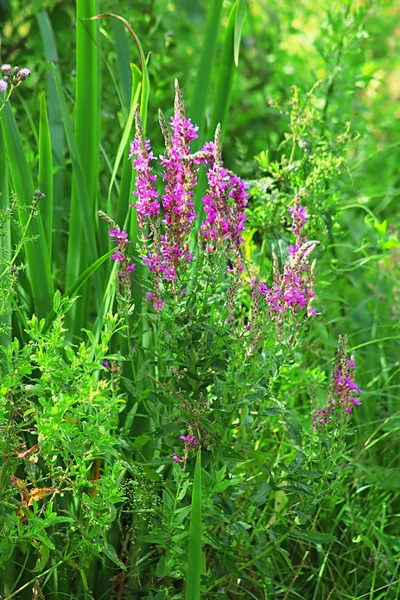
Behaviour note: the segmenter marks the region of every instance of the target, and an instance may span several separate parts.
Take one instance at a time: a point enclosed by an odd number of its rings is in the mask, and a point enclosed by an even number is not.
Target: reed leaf
[[[201,471],[201,450],[199,450],[197,455],[194,476],[192,495],[191,512],[189,536],[188,566],[186,584],[186,600],[200,600],[200,587],[202,563],[202,494]]]
[[[226,122],[231,100],[231,94],[234,77],[238,61],[241,32],[247,4],[247,0],[236,0],[231,9],[225,33],[218,74],[210,121],[209,132],[209,139],[213,138],[217,125],[221,124],[221,142],[223,139],[226,127]]]
[[[27,269],[34,309],[38,317],[43,317],[50,309],[52,304],[53,290],[52,275],[50,262],[41,215],[38,213],[36,217],[31,220],[28,231],[28,239],[24,246],[25,250]],[[7,103],[3,111],[2,125],[12,180],[13,188],[19,199],[19,219],[21,230],[28,224],[28,213],[27,208],[31,207],[33,198],[34,188],[31,171],[27,162],[24,150],[17,125],[12,111],[11,104]]]
[[[47,69],[46,73],[47,83],[46,93],[52,152],[52,162],[54,167],[53,180],[53,208],[52,225],[53,229],[52,252],[52,257],[55,264],[61,264],[61,259],[62,219],[65,214],[65,176],[64,167],[65,139],[60,107],[58,101],[57,91],[52,69]],[[54,68],[60,73],[58,65],[59,59],[55,38],[50,19],[46,10],[41,8],[35,15],[38,23],[43,45],[46,62],[54,64]]]
[[[212,0],[208,9],[207,18],[201,53],[196,74],[192,100],[190,108],[190,115],[193,122],[199,126],[199,138],[193,142],[193,150],[196,151],[201,145],[204,140],[204,126],[207,102],[209,91],[211,78],[215,60],[215,56],[218,40],[218,35],[220,27],[221,13],[223,4],[223,0]]]
[[[79,242],[82,246],[86,242],[89,256],[92,263],[96,261],[97,257],[97,253],[94,224],[94,220],[89,208],[86,174],[84,174],[83,168],[73,132],[71,120],[66,105],[58,74],[53,65],[53,71],[55,78],[57,91],[67,143],[70,154],[78,196],[80,199],[80,206],[81,210],[80,217],[83,229],[84,239]],[[100,295],[100,283],[95,276],[95,283],[97,291]],[[95,299],[96,305],[102,300],[96,293]],[[67,289],[71,287],[78,278],[79,274],[67,287]]]
[[[91,19],[96,13],[96,0],[77,0],[76,9],[77,30],[76,35],[76,86],[74,116],[75,125],[74,136],[74,143],[84,175],[86,191],[85,199],[81,196],[80,186],[77,181],[78,175],[73,162],[73,177],[70,214],[66,275],[66,288],[70,287],[89,263],[95,261],[95,229],[93,225],[97,203],[97,195],[99,171],[99,146],[100,114],[99,91],[100,87],[99,76],[99,63],[96,22]],[[88,308],[88,299],[84,290],[83,299],[79,304],[79,318],[77,303],[68,315],[69,324],[73,322],[75,333],[87,322]],[[86,241],[83,235],[87,219],[91,224],[86,229]],[[71,153],[71,144],[69,140],[68,145]]]
[[[8,166],[7,162],[5,142],[2,128],[0,126],[0,210],[2,214],[7,212],[10,204],[8,180]],[[1,299],[2,310],[0,312],[0,325],[3,331],[0,334],[0,345],[8,349],[11,343],[11,302],[9,298],[4,303]],[[0,235],[0,269],[3,270],[5,263],[10,259],[11,251],[11,223],[8,219],[2,223],[2,235]]]
[[[47,109],[45,92],[42,92],[40,99],[39,141],[39,188],[46,196],[44,200],[40,202],[39,207],[42,218],[50,260],[51,262],[52,254],[52,239],[53,217],[53,174],[52,149]]]

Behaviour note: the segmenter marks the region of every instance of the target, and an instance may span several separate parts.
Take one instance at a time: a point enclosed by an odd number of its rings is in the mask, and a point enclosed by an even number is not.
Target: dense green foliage
[[[0,598],[189,599],[339,600],[344,599],[393,600],[400,598],[399,347],[400,249],[398,199],[400,158],[398,8],[394,1],[292,3],[286,0],[164,2],[160,0],[129,3],[113,0],[42,1],[0,0],[0,62],[28,67],[32,74],[0,93],[0,509]],[[180,269],[177,282],[158,281],[141,259],[156,248],[167,228],[158,217],[143,223],[131,204],[137,179],[128,158],[130,143],[142,126],[156,156],[168,152],[169,137],[159,129],[159,108],[168,122],[172,113],[175,79],[179,80],[189,117],[200,127],[190,151],[215,138],[225,166],[248,182],[249,200],[240,269],[236,250],[223,242],[208,253],[197,221],[187,241],[196,258]],[[272,288],[293,270],[316,295],[300,310],[275,313],[258,290],[262,283]],[[337,376],[355,357],[362,404],[351,414],[335,412],[324,426],[313,419],[337,394]],[[302,239],[313,259],[289,258],[297,239],[288,209],[302,205],[309,214]],[[124,270],[132,259],[137,268],[121,277],[109,231],[127,230],[131,244],[122,247]],[[206,218],[202,202],[208,184],[203,166],[193,195],[196,211]],[[148,300],[148,293],[166,304],[160,312]],[[163,190],[160,164],[155,169],[159,194]]]

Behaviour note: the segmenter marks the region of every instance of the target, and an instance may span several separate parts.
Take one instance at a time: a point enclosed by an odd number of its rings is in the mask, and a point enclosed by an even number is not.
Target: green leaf
[[[52,151],[49,123],[48,119],[45,93],[43,91],[40,97],[39,137],[39,188],[41,192],[45,194],[45,198],[41,199],[39,204],[39,208],[43,223],[49,255],[50,261],[52,256],[53,215],[53,174]]]
[[[199,126],[199,138],[193,144],[193,151],[197,150],[201,145],[205,137],[203,130],[208,96],[212,72],[214,64],[221,18],[221,13],[223,4],[223,0],[210,0],[207,17],[200,56],[198,64],[190,109],[190,115],[193,122]]]
[[[103,539],[95,538],[94,541],[99,544],[100,547],[104,554],[115,564],[119,566],[122,570],[126,571],[126,566],[119,558],[115,549],[108,541]]]
[[[200,588],[202,561],[202,494],[201,471],[201,449],[197,453],[192,494],[191,513],[189,536],[189,541],[188,562],[186,584],[186,600],[200,600]]]
[[[42,218],[39,214],[32,219],[28,231],[28,236],[35,236],[34,241],[28,239],[25,244],[25,250],[27,261],[29,283],[30,283],[35,311],[38,317],[42,317],[48,313],[52,304],[53,290],[53,284],[50,260],[43,227]],[[8,102],[2,113],[3,117],[2,124],[10,169],[14,189],[23,207],[31,207],[33,198],[34,185],[22,142],[12,110],[10,102]],[[26,226],[28,218],[28,211],[21,209],[19,213],[20,228]]]
[[[241,36],[244,19],[246,12],[248,0],[239,0],[238,5],[235,22],[234,31],[234,59],[235,65],[237,68],[239,61],[239,55]]]
[[[331,534],[318,532],[309,530],[304,530],[294,529],[292,535],[297,538],[307,541],[311,543],[316,544],[332,543],[337,541],[337,537]]]
[[[236,68],[235,63],[235,47],[239,47],[242,24],[247,3],[242,0],[236,0],[230,12],[228,23],[226,28],[218,75],[211,114],[208,138],[213,139],[217,125],[221,124],[221,141],[223,140],[226,126],[226,122],[230,104],[233,81]]]

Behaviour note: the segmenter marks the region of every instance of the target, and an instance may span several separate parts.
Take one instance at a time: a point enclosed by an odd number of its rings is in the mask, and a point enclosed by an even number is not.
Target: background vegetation
[[[2,277],[1,342],[4,347],[1,420],[1,491],[0,592],[7,598],[172,598],[196,598],[196,580],[201,581],[201,598],[395,599],[400,597],[399,490],[399,334],[400,254],[399,227],[400,92],[399,7],[392,0],[340,2],[238,1],[82,1],[1,1],[0,6],[1,62],[30,68],[33,74],[19,86],[0,115],[0,177]],[[302,197],[309,213],[308,238],[318,240],[315,308],[319,314],[303,324],[301,343],[285,348],[287,355],[256,408],[239,414],[243,434],[224,438],[224,419],[201,423],[202,431],[223,441],[219,454],[211,443],[202,445],[203,470],[194,452],[184,472],[170,458],[191,417],[169,406],[156,384],[169,378],[147,364],[173,357],[179,367],[188,359],[181,352],[202,337],[197,330],[179,339],[184,311],[179,304],[160,329],[139,324],[147,306],[139,285],[132,286],[134,335],[141,342],[135,355],[123,324],[109,313],[117,310],[112,244],[97,211],[103,210],[129,232],[138,281],[142,273],[137,254],[138,225],[130,205],[134,179],[127,157],[134,130],[133,106],[137,103],[156,156],[164,150],[157,109],[170,118],[176,77],[186,100],[187,115],[200,127],[200,142],[213,139],[217,122],[222,125],[224,163],[251,184],[244,249],[251,273],[269,279],[274,252],[281,263],[291,240],[287,209],[296,197]],[[357,359],[357,381],[364,393],[345,438],[332,431],[319,449],[314,447],[309,417],[326,393],[333,358],[340,334],[346,334]],[[201,521],[199,498],[203,497],[203,547],[194,546],[194,514]],[[29,212],[36,187],[46,194],[31,221]],[[122,21],[109,17],[87,20],[103,12],[122,16],[134,30],[135,41]],[[226,361],[229,355],[223,335],[212,350]],[[222,381],[232,383],[229,367],[214,366]],[[22,454],[40,440],[36,463]],[[29,520],[19,515],[21,497],[29,505]],[[174,331],[182,349],[161,340]],[[213,310],[203,306],[199,314],[213,322]],[[302,468],[319,473],[320,488]],[[52,496],[57,486],[65,487],[65,497]],[[149,414],[148,403],[158,406],[159,415]],[[5,270],[14,254],[16,268]],[[49,488],[47,497],[33,490]],[[113,365],[104,374],[104,359]],[[60,457],[52,465],[53,448]],[[101,476],[94,473],[101,458]],[[196,574],[196,557],[203,567]]]

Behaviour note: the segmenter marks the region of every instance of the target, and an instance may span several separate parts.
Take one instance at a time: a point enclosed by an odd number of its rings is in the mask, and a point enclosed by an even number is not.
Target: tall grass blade
[[[53,217],[53,175],[52,150],[50,133],[46,102],[45,92],[43,91],[40,98],[39,142],[39,189],[47,196],[40,203],[39,207],[42,218],[49,254],[50,262],[52,257],[52,239]]]
[[[123,23],[117,19],[112,19],[112,27],[114,35],[115,47],[117,62],[117,66],[125,111],[128,113],[129,109],[131,94],[132,83],[131,76],[131,72],[129,67],[131,62],[131,52],[126,37]]]
[[[189,538],[188,567],[186,585],[186,600],[200,600],[200,585],[202,565],[202,494],[201,471],[201,451],[199,450],[197,455],[194,476],[192,495],[191,512]]]
[[[62,298],[67,298],[71,299],[75,297],[78,293],[81,288],[94,274],[99,268],[111,255],[114,251],[114,248],[98,259],[83,272],[74,283],[71,287],[67,289]],[[56,315],[53,309],[46,317],[45,324],[43,330],[44,334],[47,331]]]
[[[239,61],[240,42],[241,42],[242,29],[248,3],[248,0],[239,0],[236,14],[234,30],[234,62],[236,67],[238,67]]]
[[[197,70],[190,110],[190,116],[193,122],[199,126],[199,137],[193,144],[193,150],[196,151],[201,145],[204,140],[204,126],[207,102],[211,78],[214,64],[219,32],[223,0],[212,0],[209,6],[208,11],[201,53]]]
[[[57,91],[52,69],[47,69],[46,75],[47,79],[46,93],[52,152],[52,162],[54,167],[53,180],[53,225],[52,258],[55,264],[61,264],[61,260],[62,219],[65,214],[65,181],[64,164],[65,140],[60,108],[58,100]],[[41,9],[35,15],[38,23],[43,44],[44,52],[46,60],[49,64],[54,62],[55,68],[59,74],[58,64],[59,60],[57,48],[52,25],[47,12],[45,9]]]
[[[77,155],[82,166],[86,187],[86,199],[82,198],[77,181],[78,176],[74,168],[71,200],[66,275],[66,288],[70,287],[90,262],[94,262],[95,256],[88,254],[87,245],[93,250],[95,246],[95,231],[93,223],[97,206],[97,197],[99,166],[100,109],[99,96],[99,56],[97,34],[97,23],[91,19],[96,13],[96,0],[77,0],[76,7],[77,28],[76,33],[76,87],[74,117],[75,124],[74,139]],[[88,306],[88,300],[84,290],[83,297],[78,310],[77,303],[67,317],[76,333],[87,322]],[[92,226],[86,229],[86,242],[84,236],[84,225],[83,220],[88,218],[91,222]],[[88,215],[83,215],[83,203]]]
[[[9,198],[8,175],[8,167],[6,155],[6,150],[3,131],[0,126],[0,210],[2,214],[6,214],[10,204]],[[1,298],[0,303],[2,309],[0,312],[0,326],[3,331],[0,334],[0,344],[8,349],[11,343],[11,303],[10,299],[3,304],[3,300]],[[10,259],[11,251],[11,221],[2,222],[2,235],[0,235],[0,269],[2,271],[6,262]]]
[[[138,50],[140,63],[140,68],[142,75],[142,91],[140,105],[140,112],[143,124],[144,130],[146,130],[148,107],[150,88],[150,84],[147,66],[147,62],[143,50],[142,46],[138,37],[127,20],[120,16],[112,13],[103,13],[91,18],[94,20],[105,18],[111,18],[119,20],[120,22],[124,24],[131,36]]]
[[[226,127],[226,121],[230,105],[231,94],[234,76],[238,59],[241,30],[247,3],[247,0],[236,0],[230,12],[227,27],[225,33],[224,40],[214,98],[211,115],[208,139],[213,139],[217,125],[221,124],[221,142],[223,139]]]
[[[127,163],[130,175],[132,172],[131,164],[128,160],[130,140],[132,136],[132,130],[134,118],[134,108],[138,102],[141,88],[140,86],[135,85],[135,68],[138,72],[137,66],[132,65],[131,81],[132,79],[134,84],[132,87],[132,98],[129,112],[116,155],[115,159],[108,191],[107,208],[107,212],[110,216],[112,213],[111,197],[113,188],[122,159],[124,169]],[[122,224],[124,222],[128,211],[129,204],[128,200],[130,195],[124,198],[120,193],[117,213],[121,218],[121,211],[125,214],[122,220],[116,222]]]
[[[52,275],[50,261],[40,212],[31,222],[28,232],[28,236],[35,236],[34,240],[26,240],[25,249],[27,268],[27,272],[30,284],[34,308],[38,317],[43,317],[50,309],[52,304],[53,290]],[[3,117],[2,124],[14,191],[17,195],[20,203],[19,217],[21,229],[27,225],[29,211],[25,209],[32,205],[34,186],[30,169],[28,165],[20,136],[10,103],[7,103],[3,111]]]
[[[73,168],[77,193],[80,200],[80,205],[76,208],[81,210],[80,215],[81,224],[83,228],[84,240],[79,240],[79,244],[82,245],[86,243],[91,262],[94,263],[97,258],[97,253],[93,214],[90,212],[89,205],[86,176],[85,177],[82,165],[72,129],[72,125],[63,94],[58,74],[53,65],[53,71],[55,78],[57,93],[62,116],[65,134]],[[71,287],[78,278],[79,274],[67,287],[67,289]],[[100,295],[100,282],[95,279],[96,285]],[[96,293],[95,300],[96,304],[101,300]],[[77,215],[79,214],[77,209]]]

